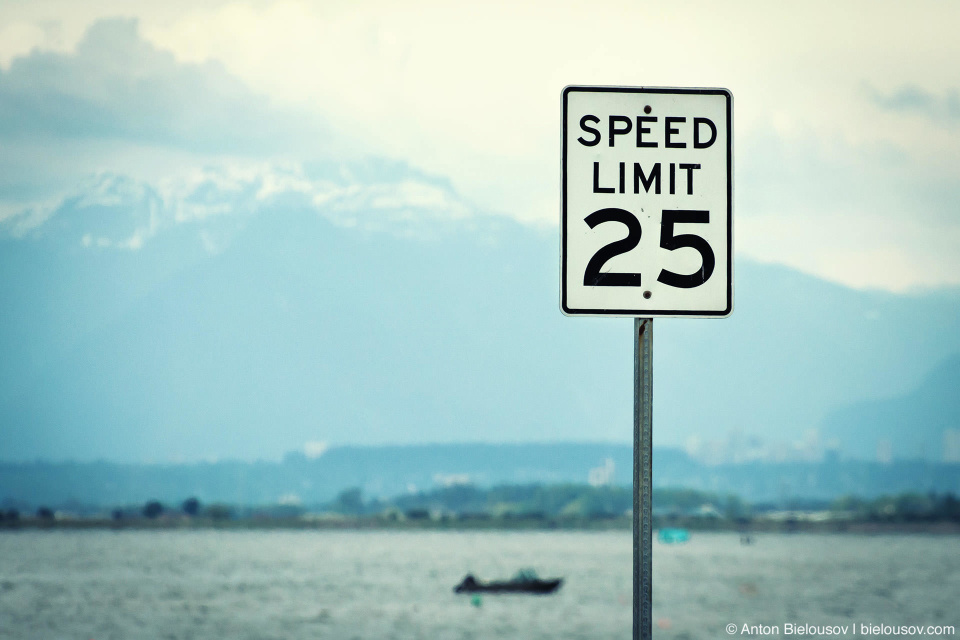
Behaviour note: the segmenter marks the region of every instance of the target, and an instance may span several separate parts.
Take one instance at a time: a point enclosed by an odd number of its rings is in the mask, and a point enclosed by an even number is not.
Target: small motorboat
[[[454,589],[455,593],[483,593],[526,594],[544,595],[552,593],[558,589],[562,583],[563,578],[547,579],[540,579],[533,570],[522,570],[509,580],[503,581],[480,582],[472,574],[468,574]]]

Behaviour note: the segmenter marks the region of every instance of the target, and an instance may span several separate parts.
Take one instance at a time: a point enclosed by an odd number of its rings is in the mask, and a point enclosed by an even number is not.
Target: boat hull
[[[481,582],[475,580],[470,575],[454,588],[455,593],[525,594],[544,595],[552,593],[558,589],[562,583],[562,578],[543,580],[538,579],[532,580],[521,580]]]

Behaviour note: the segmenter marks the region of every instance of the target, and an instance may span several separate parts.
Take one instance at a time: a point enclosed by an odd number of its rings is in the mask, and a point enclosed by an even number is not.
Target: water
[[[86,531],[26,531],[0,534],[0,638],[29,639],[326,639],[565,639],[630,638],[632,610],[631,535],[627,532],[502,532]],[[741,546],[737,534],[695,534],[683,545],[654,545],[654,635],[659,639],[722,638],[727,624],[766,624],[816,624],[954,625],[960,631],[960,538],[932,536],[760,535],[755,545]],[[535,568],[542,577],[564,576],[564,586],[554,596],[483,596],[479,603],[451,591],[468,571],[483,579],[506,578],[525,566]]]

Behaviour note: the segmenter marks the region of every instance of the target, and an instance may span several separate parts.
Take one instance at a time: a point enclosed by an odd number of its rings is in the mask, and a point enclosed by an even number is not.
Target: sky
[[[167,2],[10,1],[0,5],[0,223],[15,236],[40,228],[66,200],[90,189],[100,175],[121,174],[157,191],[176,221],[236,213],[242,203],[186,204],[182,195],[212,170],[228,176],[270,175],[269,188],[322,200],[332,193],[308,169],[319,163],[374,157],[403,162],[430,178],[373,196],[452,219],[501,215],[547,231],[558,227],[561,91],[568,84],[723,87],[734,94],[735,255],[786,266],[850,287],[901,292],[960,285],[960,40],[956,36],[960,5],[950,2],[668,2]],[[124,238],[87,237],[86,242],[134,252],[162,232],[164,221],[148,216]],[[345,217],[344,224],[379,224],[362,212]]]

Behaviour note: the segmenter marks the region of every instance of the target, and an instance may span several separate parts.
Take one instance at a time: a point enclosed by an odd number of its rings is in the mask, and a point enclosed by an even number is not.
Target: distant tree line
[[[158,500],[150,499],[141,506],[120,507],[110,510],[110,518],[116,522],[138,519],[156,520],[165,517],[208,518],[214,520],[223,520],[232,518],[235,510],[227,505],[217,504],[203,505],[197,497],[190,497],[180,504],[179,509],[168,507]],[[50,523],[63,518],[73,519],[77,517],[68,511],[64,512],[56,511],[48,506],[39,506],[33,514],[28,510],[24,516],[21,509],[15,508],[0,509],[0,526],[15,526],[28,519],[43,523]]]
[[[875,522],[960,522],[960,500],[952,493],[931,493],[926,494],[908,493],[892,496],[885,496],[874,499],[865,499],[854,496],[848,496],[834,501],[831,506],[832,511],[848,514],[854,519]]]
[[[517,485],[501,485],[486,489],[470,484],[458,484],[429,491],[406,494],[387,500],[376,499],[365,502],[360,488],[351,488],[342,492],[331,502],[323,506],[326,510],[347,515],[370,515],[393,510],[415,519],[427,517],[431,514],[444,513],[461,516],[505,518],[516,517],[563,517],[599,519],[626,516],[633,509],[633,491],[631,487],[567,484],[547,485],[539,484]],[[689,515],[709,505],[712,512],[729,517],[741,517],[750,509],[735,496],[721,496],[711,493],[687,489],[653,489],[653,508],[666,514]]]
[[[487,488],[469,484],[457,484],[426,491],[408,493],[389,499],[365,499],[361,487],[344,489],[330,502],[306,508],[298,504],[280,503],[258,507],[217,504],[204,505],[197,497],[186,498],[177,506],[168,506],[153,498],[140,505],[113,509],[109,517],[117,524],[141,522],[221,522],[230,520],[259,521],[291,521],[307,514],[338,514],[345,517],[412,521],[445,519],[505,521],[518,519],[551,522],[597,520],[627,518],[633,506],[633,491],[631,487],[556,484],[503,485]],[[786,500],[779,504],[748,504],[734,495],[723,495],[690,489],[660,488],[653,491],[653,509],[656,522],[685,521],[691,519],[729,520],[744,524],[769,512],[831,512],[836,519],[863,522],[892,523],[952,522],[960,524],[960,500],[952,493],[908,493],[871,499],[849,496],[831,502],[819,500]],[[0,510],[0,527],[15,528],[26,522],[44,526],[65,519],[76,519],[42,505],[35,511],[9,507]]]
[[[376,499],[365,501],[360,488],[349,488],[321,509],[353,516],[372,515],[392,511],[417,520],[444,513],[465,517],[489,517],[493,518],[534,517],[612,518],[628,514],[633,506],[633,491],[631,487],[577,485],[573,484],[543,485],[504,485],[485,489],[468,483],[402,495],[389,500]],[[713,517],[744,522],[773,511],[828,512],[854,520],[873,522],[960,522],[960,500],[952,493],[908,493],[869,499],[852,496],[832,501],[795,499],[785,500],[778,504],[759,503],[750,504],[733,495],[678,488],[654,488],[652,495],[653,513],[663,517]]]
[[[231,518],[234,510],[228,506],[220,504],[203,505],[197,497],[189,497],[180,504],[179,510],[171,509],[158,500],[149,500],[142,506],[141,515],[145,518],[152,520],[168,515],[173,516],[181,515],[189,518],[206,517],[215,520],[222,520]],[[113,520],[121,520],[137,514],[118,509],[113,511]]]

